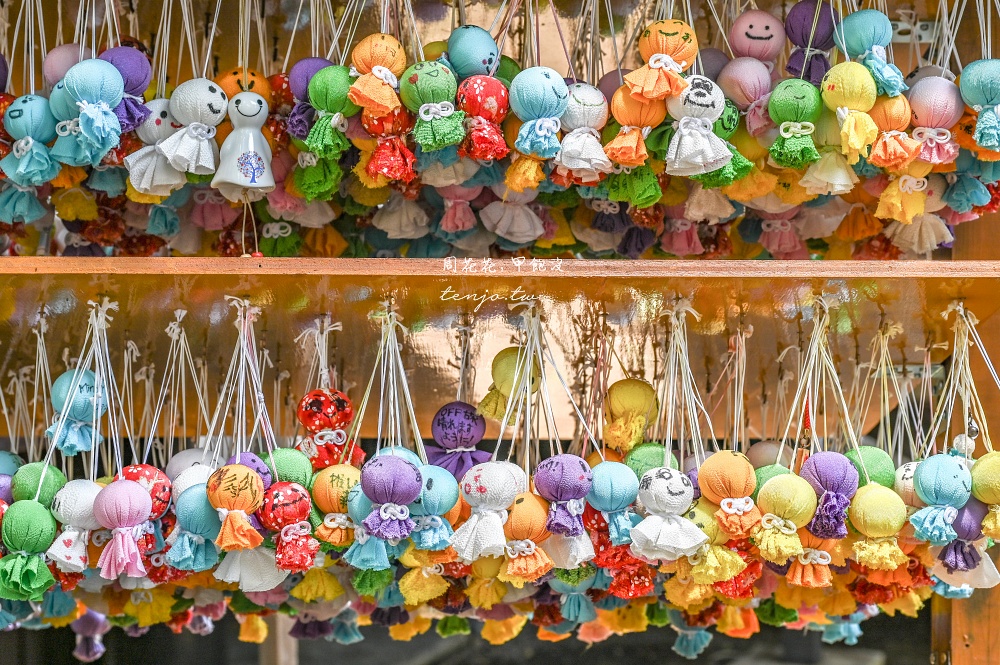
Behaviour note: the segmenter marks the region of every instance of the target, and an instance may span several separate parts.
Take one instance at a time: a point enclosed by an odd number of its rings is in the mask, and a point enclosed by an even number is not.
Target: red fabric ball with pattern
[[[343,392],[331,389],[317,389],[307,393],[301,400],[298,406],[297,417],[305,429],[312,433],[328,429],[344,429],[352,421],[354,413],[351,401]]]
[[[287,73],[277,73],[267,78],[271,88],[272,93],[269,102],[271,112],[287,116],[290,112],[295,103],[294,96],[291,90]]]
[[[467,115],[481,118],[495,124],[501,124],[509,111],[509,94],[505,85],[498,79],[483,75],[476,75],[466,79],[458,86],[456,101],[458,110],[464,111]]]
[[[276,544],[275,557],[277,567],[294,573],[305,572],[311,568],[320,546],[318,541],[311,536],[311,526],[308,520],[312,504],[310,494],[302,485],[292,482],[275,482],[265,491],[263,502],[256,514],[263,526],[277,532],[273,538]]]
[[[122,478],[137,482],[148,492],[152,501],[152,509],[148,519],[153,520],[161,518],[166,512],[170,504],[171,496],[171,483],[167,475],[161,470],[147,464],[133,464],[123,468],[121,474],[115,476],[115,480]]]
[[[344,463],[360,468],[364,463],[366,455],[359,445],[352,447],[349,455],[345,455],[344,448],[347,444],[347,437],[343,430],[326,430],[316,433],[298,442],[295,447],[309,458],[314,470],[319,471],[332,465]]]

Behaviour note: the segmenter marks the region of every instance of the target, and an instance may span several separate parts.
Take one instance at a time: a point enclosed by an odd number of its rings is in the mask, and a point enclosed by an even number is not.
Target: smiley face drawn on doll
[[[264,100],[258,96],[258,99],[254,100],[250,99],[249,103],[244,104],[243,102],[248,100],[241,98],[242,93],[233,100],[234,110],[240,115],[246,118],[252,118],[258,116],[264,108]],[[256,104],[253,103],[255,100]]]

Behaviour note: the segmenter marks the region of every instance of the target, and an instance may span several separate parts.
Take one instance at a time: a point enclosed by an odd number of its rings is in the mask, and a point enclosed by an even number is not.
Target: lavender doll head
[[[979,566],[982,558],[979,551],[975,545],[975,541],[983,537],[982,528],[982,523],[988,512],[988,506],[972,496],[962,508],[958,509],[957,514],[952,526],[958,537],[942,548],[938,556],[950,573],[973,570]]]
[[[485,419],[476,412],[476,407],[461,401],[455,401],[440,407],[432,422],[432,435],[435,442],[427,445],[427,455],[429,463],[447,470],[457,479],[461,479],[471,467],[490,460],[490,452],[477,450],[476,445],[484,438],[486,429]]]
[[[806,528],[816,537],[826,539],[839,539],[847,536],[846,519],[851,499],[858,489],[859,477],[857,470],[848,458],[840,453],[831,451],[823,451],[814,454],[803,463],[800,474],[811,486],[819,498],[818,506],[814,517]]]
[[[816,0],[802,0],[791,7],[785,21],[785,31],[789,40],[795,47],[790,54],[786,69],[793,77],[801,77],[817,86],[821,84],[823,77],[831,66],[826,53],[834,46],[834,31],[839,19],[837,12],[833,10],[828,2],[822,2],[817,14]],[[813,28],[815,18],[815,31]]]
[[[372,458],[362,469],[360,484],[363,492],[373,503],[373,509],[364,521],[365,529],[373,536],[386,540],[398,541],[408,537],[414,528],[414,522],[410,517],[408,505],[419,497],[422,487],[422,481],[419,468],[399,455],[383,455]]]
[[[84,614],[70,624],[72,629],[76,635],[76,646],[72,654],[80,661],[86,663],[92,663],[104,656],[105,650],[101,637],[111,629],[111,625],[103,614],[88,609]]]
[[[151,112],[145,104],[143,94],[149,86],[152,76],[151,64],[144,53],[130,46],[120,46],[108,49],[99,55],[99,59],[109,62],[119,71],[124,81],[124,94],[122,100],[113,110],[121,125],[122,133],[132,131],[145,122]]]
[[[592,486],[592,472],[586,461],[576,455],[560,454],[548,458],[539,463],[534,476],[534,482],[537,493],[550,502],[550,507],[546,527],[550,532],[567,536],[579,536],[585,532],[582,517],[586,497]]]

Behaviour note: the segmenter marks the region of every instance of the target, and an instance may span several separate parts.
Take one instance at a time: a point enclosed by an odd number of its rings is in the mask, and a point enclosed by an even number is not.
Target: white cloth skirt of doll
[[[372,225],[385,232],[390,239],[416,239],[425,236],[429,231],[429,216],[417,202],[408,199],[394,191],[389,200],[372,217]]]
[[[983,589],[992,588],[1000,584],[1000,573],[986,549],[988,542],[985,537],[974,542],[974,547],[978,550],[982,558],[980,564],[971,570],[950,572],[938,557],[943,547],[929,547],[929,554],[934,557],[934,564],[930,572],[939,579],[955,587],[968,586],[974,589]]]
[[[687,176],[704,174],[717,170],[730,162],[733,156],[724,142],[712,132],[712,123],[703,118],[684,117],[675,123],[676,131],[669,144],[665,161],[665,173],[672,175]]]
[[[461,157],[453,165],[445,166],[439,162],[434,163],[420,173],[420,182],[433,187],[443,187],[453,185],[460,185],[470,179],[478,172],[480,165],[472,159]]]
[[[63,530],[45,553],[50,561],[54,562],[57,568],[66,573],[81,573],[88,568],[88,556],[87,547],[89,532],[73,526],[64,526]]]
[[[289,572],[277,568],[275,558],[275,551],[265,547],[261,546],[248,550],[234,550],[227,553],[213,575],[221,581],[238,584],[241,591],[248,592],[261,592],[271,590],[288,578]]]
[[[931,252],[943,243],[950,242],[955,239],[943,219],[936,215],[928,213],[924,213],[914,216],[910,224],[906,224],[896,221],[891,222],[884,230],[884,234],[891,240],[893,244],[907,254],[918,255],[925,255]]]
[[[654,562],[658,560],[673,561],[683,556],[695,555],[708,541],[708,536],[691,521],[677,515],[666,514],[662,515],[650,514],[630,530],[632,540],[630,551],[638,557]]]
[[[584,243],[594,252],[610,251],[618,247],[623,237],[624,233],[612,233],[596,230],[577,220],[570,220],[570,228],[575,238]]]
[[[129,179],[136,190],[140,193],[155,196],[167,196],[174,191],[182,187],[187,181],[184,173],[174,168],[160,151],[158,144],[144,147],[125,157],[124,161],[129,174]]]
[[[796,215],[794,221],[798,227],[800,237],[804,239],[823,238],[831,236],[838,227],[851,208],[851,204],[838,197],[833,197],[820,206],[812,206],[804,205]]]
[[[848,163],[845,157],[837,150],[825,150],[821,152],[820,159],[809,166],[799,182],[809,193],[819,195],[841,195],[850,192],[859,181],[858,177]]]
[[[473,257],[482,256],[488,254],[490,246],[494,244],[497,239],[497,235],[487,230],[479,223],[471,233],[465,234],[458,238],[452,241],[452,245],[457,249]]]
[[[575,569],[592,560],[596,555],[591,538],[586,532],[577,536],[569,536],[553,533],[540,546],[552,560],[556,568],[570,570]]]
[[[695,222],[706,222],[711,225],[719,224],[722,220],[727,219],[736,212],[728,198],[716,189],[704,189],[700,183],[695,183],[690,192],[685,204],[684,215],[685,219]]]
[[[179,130],[159,143],[159,148],[173,167],[179,171],[199,175],[208,175],[216,172],[219,158],[219,148],[214,139],[216,128],[200,123],[192,123]]]
[[[561,166],[575,173],[579,172],[583,175],[602,173],[606,174],[612,171],[612,162],[607,156],[600,141],[600,135],[595,129],[588,127],[576,129],[566,134],[562,141],[560,150],[552,162],[557,166]]]
[[[537,197],[537,190],[526,190],[520,193],[509,190],[503,183],[492,187],[494,193],[502,199],[489,204],[480,211],[480,219],[487,230],[514,243],[520,244],[532,242],[544,234],[544,224],[535,212],[527,205]]]

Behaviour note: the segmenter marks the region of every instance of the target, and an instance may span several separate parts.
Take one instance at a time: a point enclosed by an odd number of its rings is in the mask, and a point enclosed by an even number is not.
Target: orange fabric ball
[[[640,166],[648,160],[645,138],[649,131],[663,123],[667,115],[666,103],[662,99],[646,100],[640,101],[630,96],[627,86],[623,86],[614,93],[610,107],[613,116],[622,127],[618,134],[605,147],[605,152],[611,160],[625,166]]]
[[[385,115],[400,106],[400,100],[392,85],[385,78],[372,72],[375,67],[386,68],[394,78],[401,76],[406,68],[406,55],[402,44],[392,35],[381,33],[375,33],[364,38],[353,48],[351,56],[353,66],[361,75],[352,85],[347,95],[351,102],[370,111],[377,116]]]
[[[270,82],[266,76],[252,69],[246,71],[244,82],[244,69],[238,67],[218,75],[215,79],[215,82],[231,100],[239,92],[253,92],[260,95],[270,104],[272,97],[272,88]]]
[[[263,538],[252,526],[247,516],[257,510],[263,502],[264,491],[263,482],[259,474],[250,468],[241,464],[231,464],[222,467],[213,473],[207,484],[207,495],[210,503],[214,508],[226,511],[216,543],[223,550],[253,549],[263,543]]]
[[[347,515],[347,496],[351,489],[360,482],[360,469],[347,464],[336,464],[321,470],[314,476],[311,488],[311,496],[316,506],[324,515],[324,523],[316,528],[314,536],[318,539],[336,546],[344,546],[353,541],[353,529],[337,523],[335,519],[326,520],[326,515]]]
[[[697,36],[691,26],[680,20],[667,19],[650,23],[638,39],[638,47],[642,58],[647,64],[625,76],[625,81],[630,90],[631,96],[639,100],[663,99],[676,96],[686,88],[688,84],[681,75],[680,71],[685,71],[693,65],[698,52]],[[653,67],[649,64],[654,58]]]
[[[698,480],[702,496],[721,507],[716,513],[716,519],[723,530],[734,537],[741,538],[746,537],[750,531],[761,519],[760,511],[750,498],[756,488],[756,476],[752,465],[746,456],[736,451],[722,450],[706,458],[699,469]]]

